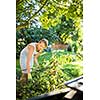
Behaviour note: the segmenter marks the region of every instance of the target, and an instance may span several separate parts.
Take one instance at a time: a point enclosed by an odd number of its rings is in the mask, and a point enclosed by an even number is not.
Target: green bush
[[[73,56],[76,56],[68,52],[60,51],[54,51],[52,52],[44,52],[39,58],[39,64],[41,64],[37,67],[35,64],[33,67],[32,76],[33,80],[29,81],[28,83],[24,84],[18,81],[16,83],[16,94],[17,99],[22,100],[26,100],[24,99],[30,98],[34,96],[41,95],[39,94],[47,93],[54,90],[58,90],[64,88],[65,88],[64,82],[77,77],[81,75],[82,75],[82,68],[84,68],[80,65],[79,64],[75,64],[72,62]],[[68,58],[69,56],[70,60]],[[19,66],[18,64],[17,68]],[[18,69],[16,70],[18,71]],[[18,72],[16,73],[18,74]]]

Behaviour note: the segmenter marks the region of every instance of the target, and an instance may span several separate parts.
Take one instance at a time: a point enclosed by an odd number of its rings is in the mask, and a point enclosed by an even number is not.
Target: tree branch
[[[16,5],[20,4],[20,3],[24,1],[22,0],[16,0]]]
[[[39,10],[36,12],[34,12],[36,13],[32,15],[27,21],[29,21],[35,17],[42,9],[46,4],[48,0],[46,0]]]
[[[27,21],[26,23],[16,26],[16,30],[19,30],[26,27],[29,23]]]
[[[30,20],[34,18],[42,9],[46,4],[48,0],[46,0],[39,10],[32,15],[25,23],[17,26],[16,27],[17,30],[24,28],[28,25]]]

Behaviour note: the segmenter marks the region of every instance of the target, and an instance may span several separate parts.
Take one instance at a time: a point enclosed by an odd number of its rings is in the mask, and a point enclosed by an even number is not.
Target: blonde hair
[[[45,39],[43,39],[38,42],[44,42],[45,46],[48,47],[48,40],[44,38]]]

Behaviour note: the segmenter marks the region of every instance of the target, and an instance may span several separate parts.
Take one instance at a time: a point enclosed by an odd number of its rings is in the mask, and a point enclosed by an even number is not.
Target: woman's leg
[[[29,81],[28,80],[28,74],[26,73],[22,73],[22,77],[21,75],[20,81],[25,82]]]
[[[28,80],[28,75],[26,67],[26,53],[25,52],[21,52],[20,57],[20,65],[22,72],[22,77],[21,75],[20,81],[27,82]]]

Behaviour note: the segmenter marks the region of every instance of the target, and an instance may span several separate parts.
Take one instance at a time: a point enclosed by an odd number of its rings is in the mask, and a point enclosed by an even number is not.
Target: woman
[[[37,59],[40,54],[43,50],[44,49],[48,46],[48,40],[44,39],[40,40],[38,43],[34,42],[36,43],[31,43],[29,44],[21,51],[20,56],[20,64],[22,72],[22,76],[20,80],[24,81],[28,81],[26,80],[31,79],[31,74],[30,74],[32,70],[33,65],[34,63],[38,65],[39,65],[38,62],[38,60]]]

